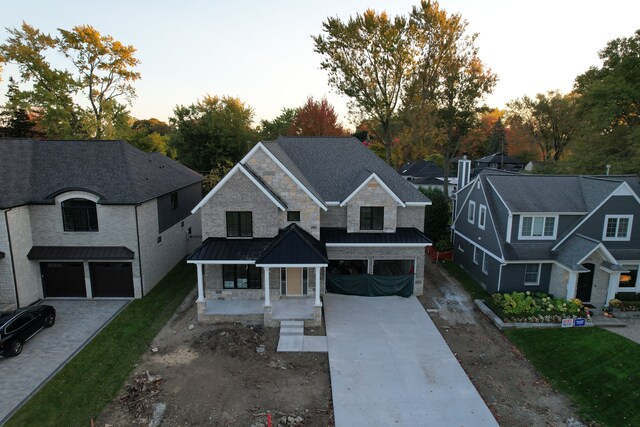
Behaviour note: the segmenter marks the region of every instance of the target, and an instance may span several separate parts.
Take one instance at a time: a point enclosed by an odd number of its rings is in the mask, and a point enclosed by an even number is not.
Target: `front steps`
[[[280,336],[277,349],[277,352],[327,352],[327,340],[326,336],[304,336],[304,321],[297,321],[285,320],[280,322]]]

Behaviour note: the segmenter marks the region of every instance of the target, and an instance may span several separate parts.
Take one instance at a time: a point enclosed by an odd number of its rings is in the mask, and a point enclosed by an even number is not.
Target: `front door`
[[[287,268],[286,294],[289,296],[299,296],[303,295],[303,285],[302,268]]]
[[[579,273],[576,293],[576,298],[577,298],[584,302],[589,302],[591,298],[595,265],[591,263],[583,264],[583,266],[589,270],[589,272]]]

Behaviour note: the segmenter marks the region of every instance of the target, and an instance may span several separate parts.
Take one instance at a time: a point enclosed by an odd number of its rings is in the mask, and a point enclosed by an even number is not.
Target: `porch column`
[[[198,302],[204,302],[205,300],[204,292],[203,273],[203,264],[199,263],[196,264],[197,272],[198,294]]]
[[[265,307],[267,307],[271,306],[270,301],[270,280],[269,267],[264,267],[265,277],[265,304],[264,302]]]
[[[567,300],[572,299],[576,297],[576,290],[577,284],[578,272],[572,271],[570,271],[567,286],[567,291],[566,298]]]
[[[320,306],[322,305],[320,299],[320,267],[315,267],[315,306]]]
[[[609,281],[608,286],[607,297],[605,305],[609,306],[609,301],[615,298],[615,295],[618,289],[618,284],[619,286],[621,272],[611,272],[609,276]]]

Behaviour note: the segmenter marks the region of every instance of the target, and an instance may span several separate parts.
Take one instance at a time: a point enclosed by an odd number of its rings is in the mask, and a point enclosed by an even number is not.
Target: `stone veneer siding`
[[[0,211],[0,251],[5,254],[4,258],[0,258],[0,308],[6,309],[15,308],[16,306],[16,297],[15,292],[13,271],[11,261],[11,249],[9,246],[9,237],[6,226],[6,223],[5,210]]]
[[[405,207],[397,207],[397,227],[402,228],[406,228],[413,227],[419,230],[424,232],[425,218],[425,206],[409,206]]]
[[[389,194],[372,178],[358,193],[351,198],[347,204],[347,232],[368,232],[360,229],[360,207],[366,206],[375,207],[384,207],[384,218],[383,231],[388,232],[394,232],[396,228],[397,216],[397,204]],[[380,232],[380,230],[371,230],[371,232]]]
[[[549,287],[549,293],[557,298],[566,299],[567,289],[570,272],[564,268],[563,268],[556,264],[552,264]]]
[[[303,191],[301,187],[292,180],[265,152],[260,149],[255,152],[247,161],[245,165],[260,177],[267,185],[272,190],[286,203],[288,211],[300,211],[300,221],[296,224],[319,240],[320,232],[319,226],[320,222],[320,207]],[[287,221],[287,213],[279,210],[277,214],[279,228],[284,228],[291,223]]]
[[[589,302],[596,307],[601,307],[607,303],[607,294],[610,274],[603,270],[600,266],[604,259],[597,250],[587,258],[582,264],[591,263],[595,264],[591,297]]]
[[[19,303],[20,307],[30,304],[43,297],[41,282],[40,272],[38,263],[28,260],[27,255],[31,248],[35,244],[32,240],[32,230],[30,210],[28,206],[19,206],[7,211],[7,218],[9,225],[16,281],[17,282]],[[60,215],[60,221],[62,221],[62,216]],[[6,256],[10,255],[7,251]]]

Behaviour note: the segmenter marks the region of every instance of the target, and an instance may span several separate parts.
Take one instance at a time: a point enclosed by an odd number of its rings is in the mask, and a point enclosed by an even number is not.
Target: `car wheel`
[[[55,315],[52,313],[48,313],[50,314],[47,314],[44,320],[44,327],[47,328],[48,328],[54,325],[55,323]]]
[[[23,343],[20,339],[16,339],[16,340],[12,342],[10,346],[7,350],[5,354],[5,356],[9,357],[13,357],[19,355],[22,351],[23,347]]]

